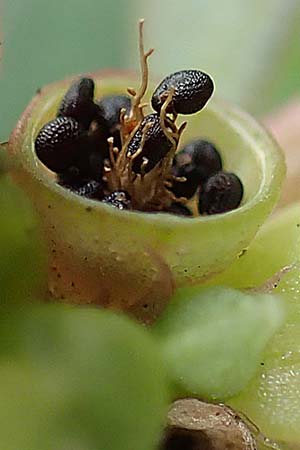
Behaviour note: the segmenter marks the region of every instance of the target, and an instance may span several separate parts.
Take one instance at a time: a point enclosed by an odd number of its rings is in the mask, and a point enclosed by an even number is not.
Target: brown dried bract
[[[197,399],[183,399],[175,401],[171,407],[168,414],[168,426],[160,450],[257,450],[256,441],[254,435],[246,423],[230,408],[224,405],[206,403]]]

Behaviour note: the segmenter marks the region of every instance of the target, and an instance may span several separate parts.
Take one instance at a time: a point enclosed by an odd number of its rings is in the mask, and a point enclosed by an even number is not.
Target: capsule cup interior
[[[205,138],[216,144],[220,150],[225,170],[235,172],[244,184],[244,197],[240,208],[224,214],[191,218],[184,218],[169,214],[120,211],[102,203],[80,197],[55,183],[53,175],[40,163],[35,154],[34,141],[40,129],[46,122],[55,117],[58,104],[70,84],[68,80],[45,87],[37,94],[23,114],[10,139],[9,150],[14,160],[13,176],[29,194],[42,218],[45,236],[48,243],[50,260],[49,273],[49,290],[53,297],[79,303],[92,303],[127,311],[145,322],[151,322],[160,314],[175,287],[200,283],[225,269],[250,242],[277,202],[285,172],[285,166],[283,154],[268,133],[252,118],[229,104],[215,98],[200,113],[184,117],[189,122],[180,144],[198,137]],[[96,83],[96,97],[116,93],[126,93],[126,87],[139,84],[135,78],[126,73],[99,72],[92,75]]]

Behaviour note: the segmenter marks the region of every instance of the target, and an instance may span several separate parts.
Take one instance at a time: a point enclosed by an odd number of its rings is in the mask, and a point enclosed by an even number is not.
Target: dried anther
[[[155,111],[159,112],[171,88],[174,88],[174,94],[172,102],[169,107],[169,112],[177,114],[192,114],[201,110],[210,98],[213,92],[214,88],[213,82],[209,75],[198,70],[181,70],[183,71],[176,72],[166,77],[159,85],[154,92],[152,99],[152,106]]]
[[[199,212],[202,214],[217,214],[226,212],[235,209],[240,205],[243,195],[243,186],[239,178],[235,174],[221,171],[208,179],[200,195],[199,204]]]
[[[230,449],[241,450],[257,450],[255,438],[245,422],[230,408],[224,405],[209,404],[196,399],[182,399],[174,402],[168,414],[168,425],[160,450],[226,450]]]

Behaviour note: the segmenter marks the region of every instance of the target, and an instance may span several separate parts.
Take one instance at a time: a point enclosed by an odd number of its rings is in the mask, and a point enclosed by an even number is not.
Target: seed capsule
[[[128,194],[124,191],[115,191],[108,195],[103,198],[103,202],[108,204],[121,210],[126,210],[131,208],[131,203]]]
[[[145,140],[141,154],[134,159],[132,167],[134,172],[139,173],[141,172],[141,165],[146,160],[148,161],[144,168],[145,173],[146,173],[153,169],[156,164],[164,158],[172,146],[171,142],[168,140],[163,131],[160,124],[160,117],[155,113],[145,117],[129,144],[127,154],[129,155],[133,155],[138,151],[142,144],[143,130],[146,124],[151,124],[149,129],[145,132]]]
[[[172,172],[176,177],[186,177],[186,182],[174,181],[173,183],[172,192],[178,197],[191,198],[195,193],[199,185],[201,185],[211,176],[222,169],[222,161],[219,152],[213,144],[207,141],[198,139],[185,146],[175,157]]]
[[[120,135],[120,115],[121,109],[125,109],[128,116],[130,114],[131,106],[131,100],[129,96],[123,95],[109,95],[111,96],[106,96],[95,102],[99,108],[98,117],[99,123],[104,126],[105,132],[106,130],[107,137],[114,137],[114,146],[120,148],[121,144]]]
[[[41,162],[51,170],[58,173],[64,172],[68,168],[74,165],[75,162],[81,149],[82,141],[85,135],[84,131],[77,121],[70,117],[57,117],[57,118],[47,123],[40,131],[35,141],[35,147],[36,153]]]
[[[171,112],[181,114],[192,114],[201,110],[205,105],[213,93],[214,87],[212,79],[205,73],[198,70],[181,70],[183,71],[176,72],[166,77],[159,85],[154,92],[152,99],[152,106],[155,111],[159,112],[170,91],[171,87],[175,89],[172,102],[170,104],[168,112]]]
[[[203,188],[203,190],[200,194],[199,203],[199,210],[200,214],[217,214],[226,212],[234,209],[239,206],[243,196],[243,186],[239,178],[233,173],[229,173],[220,171],[208,179]]]
[[[89,78],[81,78],[74,82],[69,89],[65,95],[59,107],[57,116],[66,116],[75,118],[83,127],[87,129],[90,125],[92,121],[95,117],[97,110],[97,106],[93,103],[94,91],[94,81]]]

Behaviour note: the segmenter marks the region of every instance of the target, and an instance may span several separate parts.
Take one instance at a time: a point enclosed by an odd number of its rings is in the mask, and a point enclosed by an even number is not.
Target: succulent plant
[[[55,119],[63,99],[73,81],[69,79],[45,87],[35,96],[22,115],[10,138],[9,151],[14,163],[13,177],[29,194],[42,219],[44,235],[48,245],[49,261],[49,291],[52,297],[76,303],[90,303],[128,312],[144,322],[152,322],[159,316],[175,288],[200,283],[223,271],[249,243],[276,203],[285,171],[284,157],[277,145],[263,128],[253,119],[233,106],[218,99],[213,99],[199,114],[190,116],[187,127],[181,138],[181,145],[202,137],[216,145],[220,152],[224,170],[233,172],[242,180],[244,193],[241,206],[224,214],[208,216],[198,216],[195,198],[191,199],[186,205],[195,217],[187,218],[181,215],[167,214],[163,211],[130,211],[111,208],[109,204],[77,195],[73,191],[58,184],[56,175],[39,160],[35,151],[35,142],[41,130],[50,121]],[[127,87],[137,83],[137,77],[124,72],[104,71],[86,75],[94,81],[96,98],[125,95]],[[143,83],[139,91],[128,89],[133,96],[133,106],[141,115],[139,92],[145,90]],[[146,62],[151,50],[146,54],[142,48],[141,60],[143,76],[147,75]],[[115,191],[119,190],[117,181]],[[173,200],[170,195],[169,206]]]

